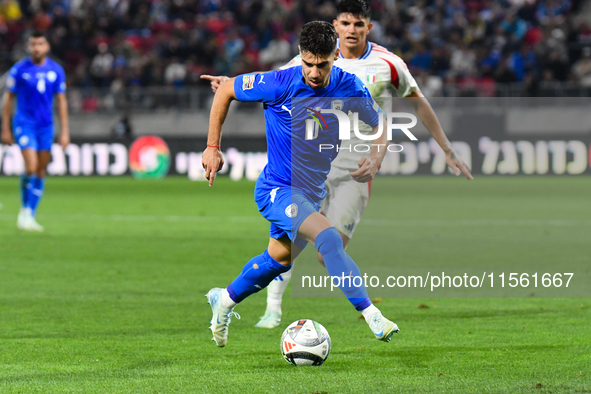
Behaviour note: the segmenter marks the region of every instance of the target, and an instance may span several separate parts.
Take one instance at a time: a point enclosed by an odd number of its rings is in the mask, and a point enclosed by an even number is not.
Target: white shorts
[[[351,178],[349,170],[333,166],[328,175],[326,183],[327,193],[326,197],[321,203],[320,212],[324,214],[335,226],[339,231],[350,239],[352,238],[354,231],[368,203],[370,195],[371,182],[365,183],[360,183],[355,181]]]

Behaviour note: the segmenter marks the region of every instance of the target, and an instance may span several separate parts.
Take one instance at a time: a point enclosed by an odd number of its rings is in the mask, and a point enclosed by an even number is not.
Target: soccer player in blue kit
[[[216,172],[222,169],[223,159],[220,149],[222,126],[232,100],[264,102],[268,151],[268,163],[259,177],[255,187],[255,198],[259,211],[271,224],[269,246],[263,253],[252,258],[244,267],[242,271],[227,288],[212,288],[206,296],[213,312],[210,329],[219,348],[227,344],[229,324],[233,315],[238,316],[233,310],[234,306],[250,295],[263,289],[278,275],[290,269],[293,261],[308,243],[312,243],[324,259],[327,270],[331,277],[361,277],[360,270],[344,249],[341,236],[329,220],[318,212],[321,200],[326,196],[325,181],[336,151],[319,152],[319,144],[338,146],[338,128],[331,116],[326,116],[327,126],[312,143],[292,129],[292,120],[296,120],[308,107],[292,105],[295,99],[307,98],[321,102],[323,98],[356,98],[349,100],[334,100],[342,112],[358,112],[360,118],[377,132],[381,110],[371,97],[367,89],[357,77],[333,66],[333,62],[338,58],[337,35],[333,26],[325,22],[310,22],[304,26],[300,35],[300,52],[303,65],[283,70],[242,75],[229,80],[217,90],[211,110],[207,148],[203,154],[202,162],[209,185],[213,185]],[[356,310],[360,311],[377,339],[388,342],[393,334],[399,331],[397,325],[384,317],[378,308],[371,303],[364,286],[357,287],[350,281],[343,280],[340,287]],[[373,179],[385,154],[387,141],[383,132],[375,141],[370,156],[360,159],[358,170],[351,173],[352,178],[359,182],[367,182]]]
[[[54,136],[53,115],[53,97],[57,98],[61,129],[59,143],[64,149],[70,142],[68,121],[67,102],[65,95],[66,86],[64,70],[59,64],[47,57],[50,47],[44,33],[34,32],[29,39],[28,46],[31,55],[15,64],[10,70],[6,85],[7,91],[4,100],[1,137],[2,142],[9,145],[15,142],[20,146],[25,164],[25,172],[22,176],[20,185],[21,195],[21,209],[18,216],[17,228],[29,231],[44,231],[43,227],[36,222],[35,215],[38,204],[44,192],[46,169],[51,157],[51,148]],[[16,95],[17,105],[10,131],[10,121],[12,101]]]

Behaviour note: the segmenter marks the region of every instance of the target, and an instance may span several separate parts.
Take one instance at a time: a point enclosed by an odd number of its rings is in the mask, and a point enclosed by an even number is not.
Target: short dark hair
[[[321,21],[314,21],[305,24],[302,29],[299,39],[300,48],[301,52],[308,52],[317,56],[327,56],[332,54],[336,51],[337,38],[337,34],[333,25],[327,22]]]
[[[30,38],[43,38],[47,39],[47,38],[44,32],[37,30],[30,35]]]
[[[341,0],[337,5],[337,17],[341,14],[348,13],[361,18],[371,19],[371,10],[368,4],[365,0]]]

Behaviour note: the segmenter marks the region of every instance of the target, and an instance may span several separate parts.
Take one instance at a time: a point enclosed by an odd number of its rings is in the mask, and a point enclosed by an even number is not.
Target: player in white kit
[[[387,112],[392,108],[392,90],[396,91],[397,96],[406,98],[432,136],[444,151],[447,163],[458,177],[462,172],[469,180],[473,179],[468,167],[453,149],[428,101],[423,96],[415,80],[402,59],[385,48],[366,40],[372,26],[370,19],[371,12],[365,0],[342,0],[337,6],[337,15],[333,23],[339,37],[338,45],[340,54],[334,65],[356,75],[367,87],[375,101]],[[371,182],[361,183],[354,181],[349,174],[357,170],[359,161],[366,154],[357,152],[349,147],[367,143],[353,136],[350,140],[342,142],[337,158],[333,162],[326,182],[327,196],[321,203],[321,211],[335,226],[341,235],[345,248],[351,239],[369,200],[371,189]],[[282,297],[289,283],[292,271],[288,271],[275,278],[267,288],[267,306],[265,314],[254,327],[271,328],[280,325]],[[201,77],[210,80],[213,91],[228,78],[205,76]],[[299,55],[285,65],[282,69],[302,64]],[[364,124],[360,124],[360,132],[371,135],[372,129]],[[319,260],[322,264],[322,257],[318,255]]]

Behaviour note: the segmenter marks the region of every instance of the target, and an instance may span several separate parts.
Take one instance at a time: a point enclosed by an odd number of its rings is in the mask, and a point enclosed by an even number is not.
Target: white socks
[[[282,301],[282,297],[289,284],[289,282],[292,274],[291,269],[288,271],[283,273],[276,278],[273,279],[267,288],[267,310],[276,312],[280,314],[282,313],[281,308]]]
[[[232,300],[227,290],[227,289],[224,288],[222,291],[222,296],[221,303],[224,308],[231,309],[236,305],[238,304]]]
[[[370,319],[373,314],[377,312],[380,312],[380,310],[372,304],[371,305],[362,311],[361,312],[363,316],[368,324],[370,323]]]

